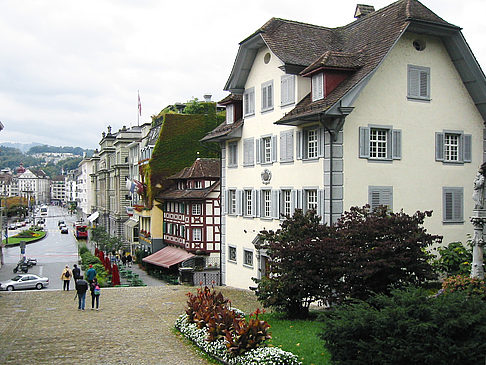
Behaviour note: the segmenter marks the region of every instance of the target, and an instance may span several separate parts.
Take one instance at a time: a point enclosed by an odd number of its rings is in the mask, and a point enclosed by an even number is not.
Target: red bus
[[[82,224],[76,224],[74,228],[74,234],[77,239],[87,239],[88,237],[88,230],[86,225]]]

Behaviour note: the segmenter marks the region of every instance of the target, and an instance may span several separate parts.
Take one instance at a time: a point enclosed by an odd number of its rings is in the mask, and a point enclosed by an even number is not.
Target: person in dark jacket
[[[86,293],[88,289],[88,282],[83,279],[83,276],[79,276],[81,277],[76,281],[76,288],[78,299],[78,310],[85,310],[85,305]]]
[[[81,271],[79,267],[78,268],[76,264],[74,264],[72,272],[73,273],[73,277],[75,282],[79,279],[81,275]]]
[[[92,305],[91,310],[94,310],[95,304],[96,301],[96,310],[100,310],[99,309],[100,287],[97,281],[97,278],[95,277],[90,284],[90,288],[91,296],[92,302],[91,300]]]

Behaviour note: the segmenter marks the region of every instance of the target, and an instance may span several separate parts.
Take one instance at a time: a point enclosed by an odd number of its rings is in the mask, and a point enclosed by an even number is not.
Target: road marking
[[[42,277],[43,270],[43,266],[40,266],[39,269],[39,276]]]

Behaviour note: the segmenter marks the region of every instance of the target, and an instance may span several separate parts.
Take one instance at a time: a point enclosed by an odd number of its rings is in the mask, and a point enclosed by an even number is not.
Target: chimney
[[[354,18],[359,19],[375,11],[374,6],[361,4],[357,4],[354,16]]]
[[[207,102],[211,102],[211,99],[212,95],[210,94],[205,94],[204,96],[203,94],[204,101]]]

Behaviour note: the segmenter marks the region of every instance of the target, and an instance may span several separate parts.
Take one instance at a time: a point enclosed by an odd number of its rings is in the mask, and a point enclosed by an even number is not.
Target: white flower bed
[[[234,357],[230,357],[226,349],[225,341],[221,340],[210,342],[206,340],[207,336],[207,329],[198,329],[196,325],[187,321],[187,314],[183,314],[176,320],[175,327],[187,338],[191,340],[200,348],[207,353],[232,365],[302,365],[294,354],[282,350],[276,347],[263,347],[248,351],[241,356]]]

